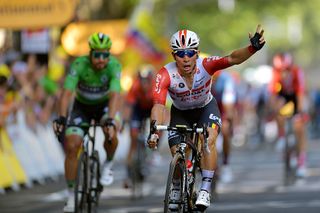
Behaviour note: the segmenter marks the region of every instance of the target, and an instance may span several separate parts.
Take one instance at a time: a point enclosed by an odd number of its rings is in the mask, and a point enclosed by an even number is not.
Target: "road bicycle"
[[[167,213],[172,211],[168,208],[170,204],[178,204],[178,212],[202,212],[205,210],[199,209],[198,210],[195,204],[200,187],[201,179],[201,170],[200,166],[202,145],[204,145],[206,152],[210,153],[208,146],[206,124],[199,128],[195,123],[192,128],[188,127],[185,125],[168,126],[160,125],[155,125],[154,120],[151,124],[150,132],[153,133],[157,131],[173,131],[179,133],[180,137],[180,142],[177,146],[177,150],[172,159],[170,164],[169,171],[166,188],[164,204],[164,212]],[[180,176],[180,200],[174,200],[170,198],[171,191],[173,190],[173,180],[175,175]],[[200,138],[202,134],[204,139],[204,144],[201,143]]]
[[[296,180],[296,173],[298,165],[297,158],[298,150],[296,138],[293,129],[293,117],[290,117],[286,119],[286,132],[285,139],[284,160],[284,185],[289,185],[293,184]]]
[[[284,177],[283,179],[284,185],[289,185],[293,184],[296,180],[296,173],[298,165],[297,158],[298,150],[296,138],[294,131],[293,125],[294,119],[294,103],[290,101],[290,102],[286,103],[280,110],[279,112],[282,117],[283,115],[286,120],[285,121],[285,144],[283,156],[284,162]]]
[[[98,206],[100,194],[103,190],[103,186],[100,182],[100,163],[99,154],[95,147],[96,131],[97,127],[101,127],[103,126],[93,121],[87,126],[81,125],[80,127],[89,129],[88,130],[83,140],[82,147],[79,154],[78,163],[77,175],[75,185],[75,213],[82,213],[87,212],[89,213],[98,211]]]
[[[148,168],[146,160],[147,158],[147,151],[145,147],[145,125],[146,121],[144,120],[142,123],[139,133],[137,141],[137,145],[135,151],[133,155],[133,158],[129,165],[129,177],[131,181],[131,186],[130,186],[132,194],[132,199],[141,198],[143,195],[143,183],[145,179],[148,172]]]

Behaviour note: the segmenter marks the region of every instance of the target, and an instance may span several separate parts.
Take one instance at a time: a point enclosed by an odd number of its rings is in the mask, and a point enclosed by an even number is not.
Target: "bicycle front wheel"
[[[185,161],[181,154],[177,153],[176,153],[172,160],[170,164],[169,172],[167,180],[166,190],[164,204],[164,212],[167,213],[172,211],[181,213],[185,211],[186,205],[184,205],[185,203],[186,187],[186,168]],[[175,185],[175,190],[179,189],[180,194],[178,195],[179,199],[173,199],[169,196],[174,193],[172,193],[173,187],[173,181],[176,177],[175,181],[179,181],[179,187],[178,189]]]
[[[100,167],[99,154],[97,150],[94,150],[92,155],[90,158],[90,190],[89,188],[90,193],[88,201],[88,212],[93,212],[93,213],[97,212],[100,194],[103,190],[103,186],[100,183]]]
[[[76,180],[75,185],[75,213],[82,213],[87,212],[88,202],[87,204],[88,198],[88,191],[87,193],[88,185],[88,174],[87,159],[86,161],[87,156],[85,152],[82,152],[78,161],[78,168]]]

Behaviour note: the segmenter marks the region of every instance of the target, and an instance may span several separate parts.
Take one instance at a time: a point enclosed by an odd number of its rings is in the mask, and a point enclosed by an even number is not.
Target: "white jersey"
[[[193,81],[192,88],[188,88],[187,84],[184,79],[179,73],[175,62],[170,63],[164,66],[157,74],[156,79],[155,87],[153,92],[155,103],[165,104],[166,96],[168,90],[174,106],[180,110],[184,110],[197,108],[201,108],[208,104],[212,99],[213,97],[211,93],[211,76],[217,71],[224,68],[230,66],[226,58],[222,58],[215,56],[204,58],[204,59],[199,57],[196,61],[196,70]]]
[[[189,89],[183,77],[179,74],[176,66],[174,62],[170,63],[165,66],[169,74],[170,78],[170,86],[168,90],[171,98],[173,101],[173,105],[177,108],[183,110],[188,109],[199,108],[204,106],[210,102],[212,98],[212,95],[210,91],[211,85],[211,77],[202,65],[202,58],[197,59],[196,72],[194,76],[192,87],[193,88]]]

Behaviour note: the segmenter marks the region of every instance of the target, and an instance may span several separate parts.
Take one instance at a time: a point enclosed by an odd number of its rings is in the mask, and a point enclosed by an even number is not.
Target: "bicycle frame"
[[[103,189],[103,186],[99,183],[100,175],[100,167],[99,154],[95,147],[96,127],[101,126],[100,124],[93,123],[88,126],[88,133],[84,136],[79,158],[78,163],[78,172],[76,180],[75,195],[75,202],[76,208],[75,212],[90,212],[95,211],[98,205],[99,196]],[[90,135],[90,130],[94,132]]]
[[[183,125],[178,125],[174,127],[169,126],[165,126],[150,124],[154,127],[151,126],[151,132],[157,130],[169,130],[178,132],[181,136],[180,142],[177,146],[176,153],[175,153],[171,162],[168,177],[166,190],[164,212],[169,212],[169,203],[178,204],[179,206],[179,212],[188,212],[197,210],[195,205],[195,201],[197,194],[195,187],[197,168],[201,171],[200,164],[202,143],[199,143],[199,137],[202,133],[204,137],[204,146],[206,151],[210,152],[208,147],[206,126],[205,125],[201,128],[196,128],[196,123],[191,129]],[[181,191],[180,202],[173,202],[169,196],[171,192],[171,184],[172,180],[177,168],[180,170],[180,175],[181,181],[180,185]],[[191,159],[192,165],[191,169],[187,169],[186,165],[188,159]],[[188,142],[188,134],[192,134],[192,142]],[[188,150],[191,149],[191,152],[189,156]]]

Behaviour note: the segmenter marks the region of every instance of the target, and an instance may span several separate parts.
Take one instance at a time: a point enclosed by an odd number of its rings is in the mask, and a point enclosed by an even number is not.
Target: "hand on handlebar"
[[[62,142],[64,137],[64,132],[66,124],[66,119],[67,121],[66,117],[62,116],[60,116],[60,117],[54,120],[53,123],[53,128],[55,135],[56,135],[59,142]]]
[[[110,143],[114,137],[116,133],[116,123],[114,119],[110,118],[108,118],[108,120],[107,118],[103,124],[104,126],[104,132],[107,134],[108,140]]]
[[[152,149],[156,150],[157,148],[158,143],[159,139],[159,135],[155,133],[154,134],[150,134],[147,141],[147,144],[150,149]]]

